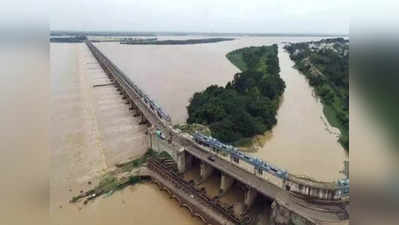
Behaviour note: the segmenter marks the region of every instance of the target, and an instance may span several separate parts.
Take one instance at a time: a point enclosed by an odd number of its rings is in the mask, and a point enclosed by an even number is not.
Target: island
[[[275,44],[270,46],[250,47],[240,49],[230,52],[225,56],[242,71],[235,74],[233,80],[229,82],[223,87],[215,85],[211,85],[203,91],[195,93],[191,99],[187,107],[188,115],[187,123],[190,124],[198,123],[206,126],[210,129],[212,136],[223,142],[239,146],[248,146],[255,135],[263,134],[270,129],[277,123],[276,116],[280,101],[280,97],[283,93],[285,89],[285,82],[281,79],[279,74],[280,70],[278,56],[278,48]]]
[[[235,39],[231,38],[204,38],[202,39],[196,39],[176,40],[167,40],[147,39],[134,39],[124,40],[120,42],[121,44],[142,45],[187,45],[196,44],[213,43],[225,41],[230,41]]]

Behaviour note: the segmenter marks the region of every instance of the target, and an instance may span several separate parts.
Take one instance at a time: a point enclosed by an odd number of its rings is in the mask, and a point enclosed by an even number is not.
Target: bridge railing
[[[349,193],[349,179],[341,179],[336,182],[321,182],[308,177],[293,175],[284,170],[272,165],[271,163],[259,159],[255,157],[249,156],[230,145],[223,144],[223,143],[212,137],[196,132],[193,136],[193,138],[196,142],[209,148],[208,151],[215,153],[220,157],[233,163],[249,171],[252,170],[253,174],[266,180],[284,189],[291,189],[288,191],[296,192],[299,194],[306,195],[310,197],[326,199],[339,199],[348,195]]]
[[[171,121],[171,117],[152,99],[132,81],[110,60],[100,51],[89,41],[85,41],[87,45],[95,57],[99,62],[105,64],[107,69],[111,72],[113,76],[115,76],[129,89],[134,90],[136,96],[143,101],[145,105],[153,111],[155,111],[160,120],[163,120],[169,124]]]
[[[330,198],[338,199],[349,195],[349,179],[343,179],[336,182],[320,182],[315,180],[297,176],[290,174],[286,171],[278,168],[269,163],[259,159],[246,155],[230,145],[226,145],[214,138],[200,134],[194,134],[194,136],[187,138],[178,138],[179,144],[185,147],[196,146],[196,142],[204,146],[200,150],[216,154],[221,158],[234,164],[237,166],[250,172],[254,175],[274,184],[283,189],[301,194],[318,198]],[[167,136],[182,135],[171,126],[171,120],[168,114],[164,111],[114,64],[100,51],[89,41],[85,41],[88,47],[104,70],[108,70],[111,74],[126,91],[135,96],[131,96],[143,106],[145,110],[152,114],[157,113],[156,117],[157,121],[153,121],[165,131]],[[327,193],[325,196],[319,193]],[[240,161],[245,163],[239,163]]]

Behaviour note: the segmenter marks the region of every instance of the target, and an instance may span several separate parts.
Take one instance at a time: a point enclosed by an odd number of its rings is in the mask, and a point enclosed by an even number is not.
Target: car
[[[215,159],[215,156],[210,156],[207,158],[211,161],[215,161],[216,157]]]

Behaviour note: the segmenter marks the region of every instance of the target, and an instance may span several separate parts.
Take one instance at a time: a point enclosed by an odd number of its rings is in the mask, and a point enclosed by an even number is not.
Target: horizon
[[[349,34],[350,4],[345,0],[327,1],[305,0],[301,1],[287,0],[274,1],[254,0],[244,2],[237,0],[220,0],[216,2],[212,0],[172,0],[166,1],[158,0],[136,1],[119,0],[109,1],[95,1],[91,0],[81,1],[71,1],[51,4],[50,15],[50,30],[99,31],[107,30],[112,31],[172,32],[203,33],[239,33],[250,34],[255,33],[266,34]]]
[[[296,35],[327,36],[349,36],[349,33],[330,33],[308,32],[302,32],[304,33],[296,32],[272,32],[268,33],[264,32],[208,32],[186,31],[145,31],[123,30],[74,30],[50,29],[50,34],[53,33],[108,33],[112,34],[114,33],[137,34],[165,34],[171,34],[184,35],[191,34],[198,35],[205,34],[228,35],[251,35],[258,36],[256,35],[265,36],[272,36]]]

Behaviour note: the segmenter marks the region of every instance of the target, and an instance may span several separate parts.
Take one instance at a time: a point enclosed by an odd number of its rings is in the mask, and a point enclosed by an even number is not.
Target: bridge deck
[[[280,192],[276,197],[276,202],[293,212],[294,212],[309,220],[314,222],[314,224],[344,225],[349,225],[349,216],[345,210],[344,211],[343,205],[325,205],[313,204],[305,201],[301,199],[295,197],[291,195],[287,192]]]
[[[182,144],[188,152],[197,158],[202,160],[221,171],[222,171],[237,180],[255,189],[262,194],[272,199],[275,199],[276,195],[283,190],[279,187],[264,180],[258,177],[243,169],[236,166],[232,163],[220,158],[214,157],[212,161],[207,158],[214,155],[214,154],[202,150],[200,146],[190,143]],[[186,140],[180,140],[179,143],[189,142]]]
[[[212,166],[224,172],[235,179],[253,188],[262,194],[272,199],[274,199],[291,208],[299,214],[314,221],[339,221],[343,219],[339,216],[338,216],[343,210],[337,206],[332,206],[328,208],[322,206],[318,208],[311,203],[296,199],[296,197],[294,202],[290,194],[281,188],[243,169],[236,166],[230,162],[216,157],[213,161],[209,160],[208,157],[214,155],[204,149],[204,147],[197,144],[192,140],[181,135],[177,135],[175,130],[171,126],[170,122],[165,121],[159,118],[156,113],[150,108],[134,90],[127,80],[127,76],[121,71],[106,57],[96,48],[90,43],[88,43],[89,47],[92,45],[91,49],[93,54],[102,66],[105,71],[114,78],[129,98],[134,103],[149,122],[151,124],[158,129],[162,130],[167,139],[171,136],[173,136],[173,142],[184,147],[184,149],[194,156],[206,162]],[[336,213],[332,213],[332,211],[336,211]]]

